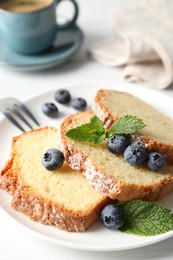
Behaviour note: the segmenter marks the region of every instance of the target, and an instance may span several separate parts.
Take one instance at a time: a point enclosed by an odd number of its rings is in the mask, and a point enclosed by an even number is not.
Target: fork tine
[[[32,131],[33,128],[30,124],[23,116],[17,109],[13,109],[13,113],[23,121]]]
[[[20,104],[20,106],[19,106],[22,110],[22,111],[26,113],[30,118],[31,119],[38,125],[36,126],[40,126],[38,122],[31,112],[30,111],[24,104]]]
[[[16,127],[22,131],[25,132],[25,130],[23,128],[16,120],[8,111],[6,111],[2,113],[16,126]]]

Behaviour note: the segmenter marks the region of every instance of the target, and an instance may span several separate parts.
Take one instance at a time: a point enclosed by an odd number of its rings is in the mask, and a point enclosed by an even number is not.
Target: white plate
[[[145,237],[126,234],[116,231],[111,231],[104,228],[99,222],[92,227],[87,231],[83,233],[69,233],[58,229],[54,227],[46,226],[32,221],[27,217],[10,207],[11,196],[4,191],[0,189],[0,205],[4,211],[10,215],[15,220],[28,230],[39,237],[55,244],[71,248],[86,250],[101,251],[113,251],[130,249],[149,245],[161,241],[173,236],[173,231],[160,235],[149,237]],[[129,92],[139,97],[155,107],[167,115],[173,118],[172,98],[162,94],[161,92],[152,90],[146,88],[120,84],[97,85],[95,84],[91,85],[81,85],[68,87],[73,97],[85,97],[90,108],[97,89],[106,87]],[[50,119],[43,115],[41,111],[41,105],[45,102],[51,101],[54,102],[54,96],[55,90],[36,97],[26,103],[36,116],[42,125],[51,125],[55,126],[67,115],[76,111],[69,106],[58,105],[60,112],[59,120]],[[0,168],[4,165],[9,156],[12,137],[20,133],[14,126],[5,119],[0,122],[0,138],[1,142],[0,157]],[[161,201],[162,204],[173,210],[173,193]]]

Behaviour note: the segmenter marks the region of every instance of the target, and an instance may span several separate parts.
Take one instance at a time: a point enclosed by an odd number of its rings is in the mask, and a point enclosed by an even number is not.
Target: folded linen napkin
[[[95,45],[89,52],[94,59],[107,65],[115,67],[125,65],[124,74],[124,78],[130,81],[136,81],[157,89],[163,89],[169,86],[173,81],[173,1],[167,0],[142,0],[137,2],[132,2],[129,4],[117,6],[113,12],[113,22],[116,30],[116,34],[110,38],[105,40]]]

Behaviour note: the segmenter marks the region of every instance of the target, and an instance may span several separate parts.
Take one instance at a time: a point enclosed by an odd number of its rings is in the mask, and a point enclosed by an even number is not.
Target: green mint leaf
[[[142,120],[136,116],[128,115],[124,115],[126,116],[121,117],[113,123],[113,124],[109,129],[107,133],[108,138],[109,137],[115,134],[132,134],[140,130],[146,126]]]
[[[125,217],[125,223],[120,229],[122,232],[145,236],[151,236],[160,234],[173,230],[173,215],[171,212],[171,210],[164,207],[161,204],[153,202],[148,202],[140,200],[132,200],[123,203],[119,205],[124,213]]]
[[[105,131],[103,122],[96,116],[92,117],[90,122],[77,127],[69,130],[69,131],[66,132],[66,136],[70,138],[78,141],[91,142],[96,144],[100,144],[101,143],[105,140],[106,136],[106,132]]]

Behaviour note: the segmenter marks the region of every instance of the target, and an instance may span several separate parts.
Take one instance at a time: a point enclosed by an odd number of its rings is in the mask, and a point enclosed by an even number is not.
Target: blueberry
[[[117,206],[112,204],[109,204],[102,209],[100,217],[102,223],[106,228],[111,229],[115,229],[113,230],[120,228],[124,223],[124,215],[120,207]]]
[[[42,164],[47,170],[52,171],[58,169],[62,166],[64,161],[64,157],[63,153],[60,150],[53,148],[49,149],[44,153],[44,154],[42,158]]]
[[[44,103],[42,106],[42,112],[47,116],[52,118],[56,118],[57,117],[59,112],[57,106],[53,103],[52,103],[46,102],[48,103]]]
[[[84,111],[86,109],[87,103],[85,99],[81,98],[76,98],[72,100],[72,107],[77,110],[80,111]]]
[[[125,149],[124,154],[124,159],[131,165],[136,166],[142,164],[146,158],[146,155],[145,150],[143,146],[136,143],[134,143],[130,145]]]
[[[166,164],[166,163],[165,159],[163,155],[157,152],[152,152],[148,154],[148,156],[147,167],[151,170],[157,171],[158,170],[162,169]]]
[[[67,90],[63,89],[59,89],[55,94],[55,100],[60,103],[62,104],[66,104],[70,102],[71,98],[70,92]]]
[[[109,138],[108,137],[107,146],[108,150],[112,153],[117,154],[123,153],[126,148],[130,143],[129,138],[127,135],[114,135]]]

